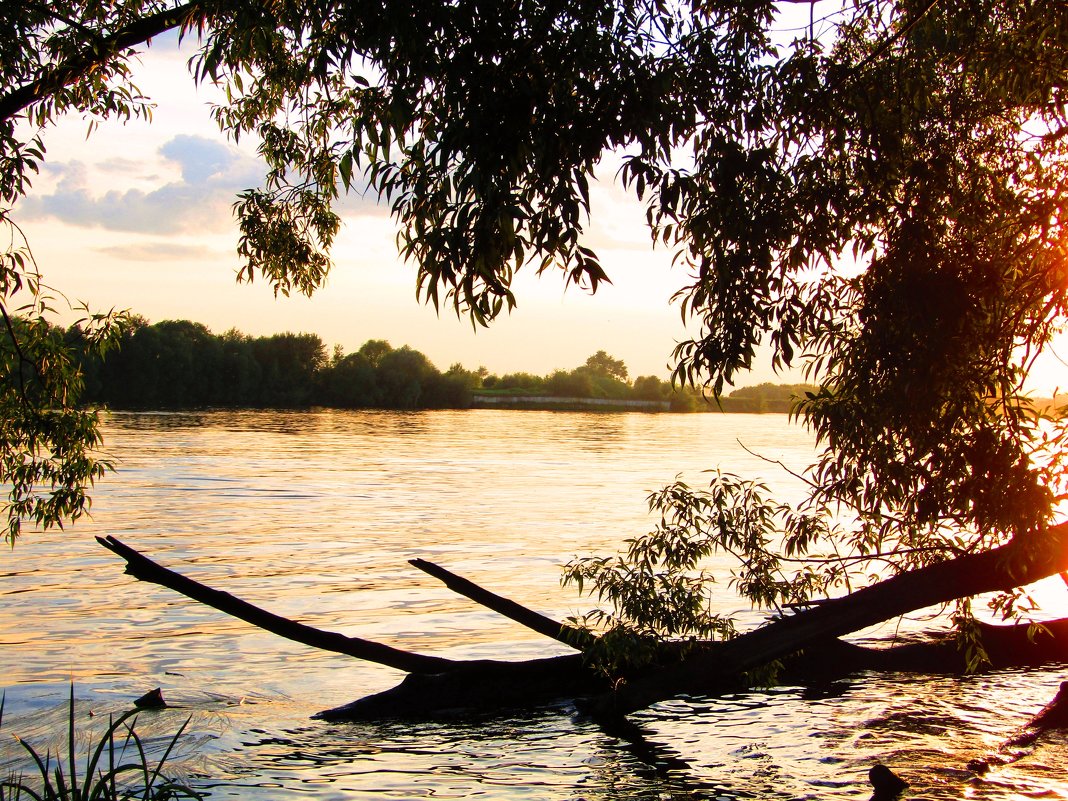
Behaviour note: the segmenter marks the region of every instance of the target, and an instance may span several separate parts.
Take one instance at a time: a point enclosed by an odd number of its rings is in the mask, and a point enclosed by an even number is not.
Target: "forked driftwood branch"
[[[700,642],[680,661],[677,648],[666,644],[660,662],[611,682],[588,667],[581,654],[518,661],[455,660],[412,653],[383,644],[317,629],[269,612],[169,570],[113,537],[98,538],[99,543],[127,561],[126,571],[139,580],[159,584],[264,629],[297,642],[405,671],[409,675],[395,688],[319,714],[328,720],[394,716],[428,717],[460,709],[511,709],[565,699],[582,700],[583,707],[603,721],[617,720],[624,714],[678,694],[714,694],[739,687],[745,673],[774,660],[790,658],[791,669],[825,678],[863,669],[913,670],[930,672],[963,671],[964,659],[951,641],[935,641],[884,648],[861,648],[836,638],[915,610],[967,596],[1016,587],[1062,571],[1068,566],[1068,524],[1048,530],[1040,548],[1011,544],[895,576],[857,592],[777,620],[725,642]],[[994,667],[1068,660],[1068,619],[1045,624],[1048,631],[1031,640],[1026,626],[985,626],[984,643]],[[588,647],[594,638],[492,592],[423,559],[411,563],[471,600],[570,647]]]
[[[126,572],[139,580],[164,586],[199,602],[275,634],[306,645],[401,670],[409,674],[401,684],[391,690],[362,698],[337,709],[326,710],[317,716],[328,720],[394,716],[431,716],[460,709],[507,708],[533,705],[607,690],[606,681],[585,668],[581,654],[517,661],[479,660],[457,660],[421,655],[368,640],[323,630],[271,613],[227,593],[207,586],[160,565],[114,537],[97,537],[98,543],[127,561]],[[483,589],[429,562],[418,560],[419,567],[467,597],[553,639],[565,642],[569,628],[521,605]]]

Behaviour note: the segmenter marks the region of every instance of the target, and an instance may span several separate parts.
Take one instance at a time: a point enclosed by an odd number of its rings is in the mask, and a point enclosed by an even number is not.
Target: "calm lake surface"
[[[785,687],[716,699],[670,701],[636,716],[657,755],[657,765],[564,706],[516,715],[443,723],[331,724],[310,720],[312,713],[394,685],[402,675],[282,640],[166,590],[125,576],[121,561],[97,545],[93,535],[112,534],[181,573],[312,625],[421,652],[454,657],[523,658],[561,653],[563,648],[472,604],[408,565],[408,558],[426,558],[555,618],[575,614],[591,604],[559,585],[560,566],[574,555],[613,552],[623,540],[651,528],[644,497],[680,475],[694,486],[708,483],[701,471],[716,468],[765,481],[784,498],[800,494],[795,479],[753,453],[801,470],[814,458],[811,437],[783,416],[596,414],[475,410],[415,413],[263,411],[111,415],[106,428],[106,449],[118,468],[95,491],[94,517],[66,532],[30,533],[0,561],[0,682],[6,689],[2,734],[17,734],[42,749],[65,730],[69,682],[76,683],[78,725],[90,730],[157,685],[173,708],[139,715],[138,727],[156,753],[189,715],[192,719],[171,766],[217,798],[314,799],[851,799],[868,798],[867,768],[881,760],[912,782],[914,798],[1068,798],[1068,734],[1053,734],[1018,760],[979,779],[965,769],[968,760],[987,755],[1052,698],[1068,671],[998,672],[965,678],[861,675],[819,690]],[[0,772],[24,763],[11,737],[1,737]],[[724,581],[720,600],[724,611],[740,607]],[[871,634],[891,637],[895,623]]]

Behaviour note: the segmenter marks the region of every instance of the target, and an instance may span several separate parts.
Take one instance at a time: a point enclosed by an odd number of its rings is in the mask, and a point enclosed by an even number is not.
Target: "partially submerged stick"
[[[560,623],[504,597],[491,592],[464,578],[434,563],[421,559],[411,559],[408,563],[443,582],[447,588],[538,633],[581,651],[592,645],[596,638],[588,632]]]
[[[1032,746],[1048,731],[1068,728],[1068,681],[1063,681],[1060,686],[1056,696],[1015,735],[1002,743],[997,752],[968,762],[969,769],[981,775],[986,773],[993,767],[1000,767],[1018,760],[1028,752],[1018,750]]]
[[[1068,680],[1061,683],[1055,698],[1041,710],[1024,728],[1020,733],[1007,741],[1006,746],[1018,747],[1032,745],[1045,733],[1052,730],[1068,728]]]

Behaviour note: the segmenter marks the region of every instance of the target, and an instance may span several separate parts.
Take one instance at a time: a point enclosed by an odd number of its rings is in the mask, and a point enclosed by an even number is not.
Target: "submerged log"
[[[608,687],[607,682],[585,667],[581,655],[575,654],[548,658],[514,661],[481,660],[457,663],[450,671],[434,674],[410,673],[395,687],[316,714],[315,718],[333,721],[367,720],[396,717],[421,719],[465,714],[475,711],[514,710],[546,705],[605,691]]]
[[[411,653],[379,643],[325,631],[276,615],[164,568],[111,536],[97,541],[127,561],[126,571],[140,580],[160,584],[235,617],[297,642],[403,670],[411,675],[392,689],[319,714],[329,720],[375,717],[428,717],[460,709],[497,710],[543,704],[562,699],[583,700],[582,706],[604,722],[678,694],[713,695],[742,687],[746,672],[803,651],[799,664],[827,675],[832,664],[838,675],[864,669],[917,670],[926,672],[963,671],[963,661],[951,641],[903,645],[887,649],[867,649],[841,642],[838,637],[922,608],[968,596],[1016,587],[1058,573],[1068,567],[1068,527],[1067,523],[1048,531],[1039,548],[1025,550],[1015,543],[980,554],[966,556],[899,575],[842,598],[827,601],[724,642],[697,644],[681,661],[673,644],[665,646],[662,662],[610,684],[586,665],[581,655],[521,661],[454,660]],[[1030,644],[1025,627],[990,627],[984,633],[994,665],[1034,664],[1067,658],[1068,620],[1045,624],[1054,636],[1043,634]],[[576,644],[566,626],[490,592],[429,562],[417,564],[466,596],[556,640]]]
[[[593,700],[590,709],[596,715],[624,715],[677,695],[713,695],[734,684],[738,676],[796,652],[822,646],[834,639],[924,608],[990,592],[1007,591],[1068,570],[1068,522],[1051,527],[1032,540],[1015,539],[1006,545],[905,572],[839,598],[835,598],[745,633],[710,651],[700,651],[651,675],[632,680]]]
[[[794,656],[787,662],[785,675],[791,680],[804,683],[835,678],[861,671],[887,671],[937,674],[942,673],[961,674],[967,671],[966,654],[961,650],[955,637],[950,635],[914,639],[888,647],[864,647],[839,639],[832,640]],[[1029,624],[999,625],[980,623],[981,640],[989,661],[985,667],[994,669],[1028,667],[1068,661],[1068,619],[1045,621],[1034,631]]]

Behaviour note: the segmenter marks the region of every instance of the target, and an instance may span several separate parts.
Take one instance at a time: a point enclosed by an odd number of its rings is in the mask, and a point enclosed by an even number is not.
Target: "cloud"
[[[147,165],[137,160],[124,157],[115,157],[95,163],[95,169],[111,174],[134,175],[144,170]],[[158,180],[160,174],[156,171],[141,172],[138,177],[144,180]],[[46,164],[46,171],[54,169],[59,170],[62,166],[55,168],[51,165]]]
[[[147,162],[115,155],[89,165],[79,161],[45,163],[44,170],[56,180],[54,192],[43,194],[32,192],[19,202],[17,213],[25,219],[54,218],[71,225],[115,231],[165,235],[227,231],[234,225],[232,206],[239,192],[262,185],[265,168],[262,162],[221,141],[202,136],[182,134],[172,137],[157,150],[159,160]],[[389,207],[360,181],[351,193],[343,194],[334,204],[335,211],[342,216],[388,216]],[[160,185],[153,189],[131,188],[101,190],[101,185],[120,182]],[[181,180],[161,183],[161,176],[172,172],[177,165]]]
[[[238,192],[262,183],[263,168],[259,161],[223,143],[200,136],[180,135],[172,138],[159,149],[160,158],[178,165],[182,178],[148,191],[137,188],[100,191],[94,183],[91,169],[79,161],[48,165],[46,169],[58,178],[55,190],[49,194],[30,194],[19,203],[17,213],[29,219],[51,217],[72,225],[162,235],[226,230],[234,223],[231,208]],[[108,180],[118,173],[145,180],[136,174],[138,167],[150,175],[160,164],[141,164],[120,158],[111,158],[93,166],[93,171],[106,174]]]
[[[217,253],[209,248],[198,245],[188,245],[164,241],[152,242],[97,248],[97,252],[121,261],[152,262],[197,260],[206,261],[214,259]]]
[[[220,178],[224,180],[226,175],[240,158],[233,149],[220,142],[199,136],[180,135],[173,137],[158,150],[163,157],[180,165],[183,182],[190,184],[204,184]]]

